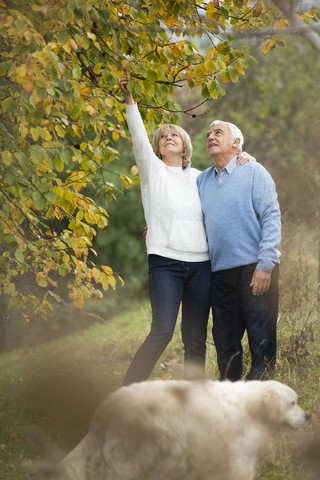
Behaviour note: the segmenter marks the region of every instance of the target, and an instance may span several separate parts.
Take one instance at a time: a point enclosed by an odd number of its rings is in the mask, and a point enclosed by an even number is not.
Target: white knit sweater
[[[126,105],[127,122],[132,139],[134,152],[139,172],[143,207],[148,231],[146,240],[147,254],[155,254],[174,259],[190,262],[199,262],[209,260],[208,249],[196,179],[201,171],[187,166],[186,175],[181,176],[159,159],[154,153],[137,106],[138,105]]]

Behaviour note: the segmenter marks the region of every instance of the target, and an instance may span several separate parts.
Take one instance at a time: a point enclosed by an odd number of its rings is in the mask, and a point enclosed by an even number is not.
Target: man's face
[[[209,157],[213,158],[217,156],[224,155],[235,154],[235,139],[231,139],[231,136],[229,126],[225,124],[217,124],[211,126],[207,134],[207,139],[206,150]]]

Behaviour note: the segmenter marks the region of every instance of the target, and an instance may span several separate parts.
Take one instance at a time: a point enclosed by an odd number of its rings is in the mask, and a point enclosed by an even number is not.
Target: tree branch
[[[319,35],[314,32],[311,28],[307,27],[297,14],[293,11],[285,0],[273,0],[275,4],[278,8],[287,18],[290,22],[294,28],[299,28],[302,34],[309,42],[318,53],[320,53],[320,39]]]
[[[34,227],[35,231],[37,231],[39,236],[47,238],[47,237],[35,223],[31,221],[28,215],[16,204],[12,198],[8,195],[7,194],[1,186],[0,188],[0,192],[6,197],[9,202],[13,204],[16,209],[20,211],[20,212],[27,221],[28,223]],[[36,238],[39,238],[34,234],[32,232],[32,236]]]

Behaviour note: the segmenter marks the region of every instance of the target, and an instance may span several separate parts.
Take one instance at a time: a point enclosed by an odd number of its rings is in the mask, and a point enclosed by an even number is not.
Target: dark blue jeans
[[[152,310],[152,322],[150,332],[136,354],[125,377],[123,384],[127,385],[131,383],[146,380],[163,352],[171,340],[173,335],[181,302],[182,302],[182,320],[181,325],[182,339],[184,346],[184,362],[194,362],[204,370],[205,366],[207,326],[211,302],[211,274],[210,261],[200,262],[185,262],[167,258],[152,254],[148,256],[149,264],[149,291]]]
[[[246,378],[251,379],[262,379],[271,377],[274,370],[276,358],[276,332],[278,309],[278,289],[279,265],[275,266],[271,276],[271,284],[269,290],[261,296],[253,296],[250,284],[256,264],[248,265],[212,273],[212,285],[213,337],[217,352],[218,365],[221,378],[235,381],[241,379],[243,367],[243,352],[241,342],[246,329],[247,332],[251,357],[251,369]]]

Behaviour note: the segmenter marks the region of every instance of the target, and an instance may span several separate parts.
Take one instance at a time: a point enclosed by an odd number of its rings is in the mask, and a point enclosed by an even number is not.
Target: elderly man
[[[215,164],[200,174],[197,180],[209,247],[212,272],[212,283],[213,337],[217,352],[218,363],[221,379],[238,380],[242,376],[243,362],[242,338],[246,329],[248,337],[252,363],[246,379],[263,379],[271,376],[274,370],[276,355],[276,329],[278,310],[278,285],[280,252],[276,249],[280,241],[281,229],[280,211],[274,182],[265,168],[258,163],[249,162],[241,166],[236,165],[237,155],[242,151],[243,135],[236,125],[218,120],[212,123],[207,134],[207,153]]]

